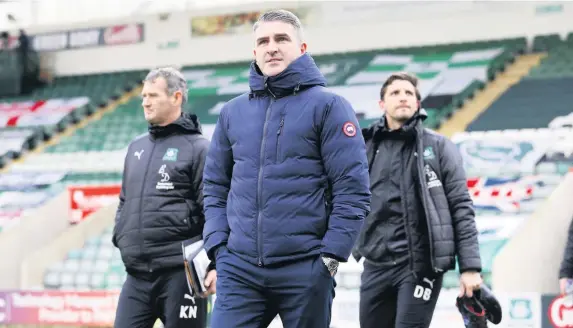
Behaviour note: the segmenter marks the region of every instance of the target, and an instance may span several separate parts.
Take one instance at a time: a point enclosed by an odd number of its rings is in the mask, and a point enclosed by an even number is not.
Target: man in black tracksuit
[[[427,113],[420,107],[420,98],[416,77],[403,73],[396,73],[389,78],[382,87],[380,107],[386,112],[380,121],[363,131],[369,163],[371,194],[371,211],[365,222],[353,254],[356,259],[365,258],[360,294],[360,324],[362,328],[418,328],[429,327],[441,287],[444,272],[454,268],[457,255],[461,273],[460,295],[470,296],[481,285],[481,262],[473,209],[460,156],[454,144],[444,137],[421,127]]]
[[[157,319],[161,320],[166,328],[205,328],[207,315],[207,300],[200,295],[192,295],[187,284],[183,262],[181,241],[201,235],[204,224],[202,181],[203,168],[209,143],[202,135],[200,125],[196,116],[180,111],[187,98],[186,80],[179,72],[168,67],[150,72],[145,80],[142,95],[145,118],[150,123],[148,133],[138,137],[129,145],[125,162],[122,186],[113,235],[113,244],[119,248],[128,275],[120,294],[114,328],[151,328]],[[215,270],[211,266],[206,281],[212,294],[214,288]]]

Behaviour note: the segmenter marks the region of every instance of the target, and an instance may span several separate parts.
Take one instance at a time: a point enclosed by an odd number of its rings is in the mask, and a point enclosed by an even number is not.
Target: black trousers
[[[389,268],[381,268],[364,261],[364,270],[361,276],[359,315],[361,328],[429,328],[440,291],[442,287],[443,274],[417,274],[417,279],[409,268],[408,261],[405,262]]]
[[[145,279],[127,274],[127,278],[123,286],[119,297],[114,326],[116,328],[152,328],[157,319],[161,320],[165,328],[205,328],[207,319],[207,299],[203,299],[190,295],[183,268],[155,274]]]

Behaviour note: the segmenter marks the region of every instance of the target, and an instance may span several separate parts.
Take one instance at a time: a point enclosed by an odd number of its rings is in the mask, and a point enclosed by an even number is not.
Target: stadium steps
[[[119,106],[128,102],[133,97],[141,93],[142,87],[139,86],[128,92],[126,92],[116,100],[109,103],[103,109],[96,112],[92,115],[84,118],[77,123],[68,125],[65,130],[55,135],[47,141],[40,144],[34,149],[27,153],[23,153],[21,157],[10,162],[0,170],[0,174],[8,172],[13,165],[24,162],[30,155],[40,153],[44,151],[49,147],[59,143],[64,138],[71,136],[75,131],[84,127],[91,123],[101,119],[106,114],[114,111]]]
[[[477,92],[473,99],[467,102],[457,111],[453,114],[451,118],[442,124],[438,132],[448,137],[452,137],[456,133],[465,131],[468,125],[491,105],[497,99],[513,85],[517,83],[529,73],[532,68],[538,66],[543,58],[547,56],[546,52],[537,54],[529,54],[516,57],[515,62],[507,67],[505,71],[499,73],[493,81],[487,84],[483,90]]]

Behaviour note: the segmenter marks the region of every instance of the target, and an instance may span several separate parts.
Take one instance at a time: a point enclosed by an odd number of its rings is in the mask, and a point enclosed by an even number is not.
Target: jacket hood
[[[386,124],[386,118],[384,114],[380,119],[372,124],[366,128],[362,129],[362,131],[365,141],[367,141],[371,139],[378,134],[384,132],[388,131]],[[403,125],[402,129],[405,133],[416,132],[420,122],[424,121],[427,117],[427,112],[422,107]]]
[[[182,112],[181,116],[175,121],[170,124],[165,126],[149,125],[148,130],[151,135],[155,137],[160,137],[171,134],[175,132],[179,132],[183,134],[202,134],[202,130],[201,125],[197,116],[193,114],[186,112]]]
[[[249,83],[251,91],[251,95],[263,92],[267,90],[276,97],[282,97],[297,93],[299,91],[315,86],[326,86],[326,80],[318,68],[313,58],[307,52],[294,61],[280,73],[275,76],[264,76],[254,60],[251,64]]]

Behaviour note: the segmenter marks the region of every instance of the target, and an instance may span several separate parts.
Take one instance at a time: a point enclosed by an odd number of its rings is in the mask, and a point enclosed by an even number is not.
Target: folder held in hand
[[[201,297],[207,290],[206,286],[203,284],[206,277],[207,271],[210,261],[205,250],[204,250],[202,237],[197,235],[197,237],[186,240],[182,242],[182,248],[184,264],[188,287],[191,294]]]

